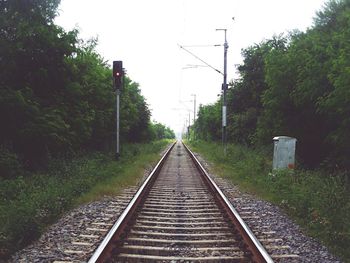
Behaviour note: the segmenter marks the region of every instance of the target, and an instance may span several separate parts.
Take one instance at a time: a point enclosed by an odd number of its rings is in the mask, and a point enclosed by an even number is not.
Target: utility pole
[[[224,45],[224,73],[223,73],[219,70],[215,68],[199,57],[190,51],[188,50],[183,46],[179,45],[180,48],[184,50],[207,66],[211,68],[217,72],[223,75],[222,94],[223,98],[222,113],[222,142],[224,150],[224,154],[226,154],[227,142],[226,128],[227,124],[227,112],[226,93],[228,88],[227,79],[227,54],[228,46],[226,32],[227,34],[227,29],[216,29],[216,31],[224,31],[225,40]],[[217,46],[221,46],[219,45],[214,45]]]
[[[185,131],[187,139],[188,141],[189,137],[189,126],[187,118],[185,120]]]
[[[194,111],[193,119],[193,126],[194,124],[195,124],[196,112],[196,94],[192,94],[190,95],[194,97],[194,102],[193,100],[194,104],[194,108],[193,113]],[[195,134],[194,125],[193,128],[194,140],[195,138]]]
[[[192,94],[190,95],[194,97],[193,103],[194,101],[194,108],[193,113],[194,111],[193,119],[193,123],[194,125],[196,114],[196,94]]]
[[[228,88],[227,79],[227,54],[228,46],[226,32],[227,34],[227,29],[215,29],[218,31],[224,31],[225,40],[224,45],[224,71],[223,78],[222,91],[223,97],[222,116],[222,143],[224,148],[224,152],[226,155],[227,141],[227,137],[226,133],[227,133],[226,129],[227,123],[227,110],[226,93]]]
[[[190,140],[190,127],[191,123],[190,116],[190,111],[188,111],[188,115],[189,113],[188,118],[188,140]]]
[[[113,81],[114,87],[116,91],[116,151],[115,156],[116,160],[118,160],[120,156],[120,97],[121,89],[123,85],[123,81],[124,71],[122,65],[122,61],[113,61]]]

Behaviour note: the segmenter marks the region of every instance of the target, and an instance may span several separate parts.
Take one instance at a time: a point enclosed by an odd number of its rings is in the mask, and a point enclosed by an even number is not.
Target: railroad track
[[[91,258],[89,263],[100,262],[274,262],[261,244],[214,182],[208,175],[194,156],[182,143],[177,142],[166,153],[153,171],[140,188]]]

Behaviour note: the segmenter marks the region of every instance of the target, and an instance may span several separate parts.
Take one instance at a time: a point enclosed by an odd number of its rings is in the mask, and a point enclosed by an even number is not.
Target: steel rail
[[[175,141],[169,148],[158,163],[139,189],[123,212],[107,234],[102,242],[96,250],[88,262],[89,263],[97,263],[104,262],[109,257],[112,252],[113,248],[114,248],[111,243],[115,243],[118,239],[119,240],[124,231],[127,226],[129,219],[131,219],[137,207],[140,203],[147,192],[154,181],[159,172],[168,156],[170,152],[176,143]]]
[[[252,254],[252,258],[257,262],[261,262],[272,263],[274,262],[268,253],[241,217],[237,211],[233,206],[229,200],[209,175],[187,145],[182,142],[196,166],[199,169],[202,176],[214,195],[220,203],[225,209],[227,213],[232,220],[234,224],[237,228]]]

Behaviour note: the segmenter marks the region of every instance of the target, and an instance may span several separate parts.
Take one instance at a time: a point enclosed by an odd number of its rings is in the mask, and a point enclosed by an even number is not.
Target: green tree
[[[76,49],[76,31],[67,32],[53,23],[59,1],[49,0],[15,0],[13,1],[2,1],[0,7],[0,77],[1,111],[0,120],[2,124],[0,144],[11,150],[18,153],[25,164],[31,166],[44,163],[48,157],[50,146],[60,147],[68,142],[65,137],[68,133],[67,125],[62,117],[62,112],[56,106],[65,86],[67,78],[65,59],[73,54]]]
[[[17,159],[27,168],[33,169],[45,167],[51,157],[65,155],[83,150],[98,150],[110,148],[115,138],[115,93],[112,87],[112,77],[111,68],[96,51],[97,39],[92,39],[86,42],[79,40],[77,30],[66,32],[52,22],[57,13],[57,8],[60,1],[54,0],[15,0],[0,2],[0,121],[2,128],[0,132],[0,154],[4,163],[7,159],[10,165],[15,165]],[[125,84],[121,96],[121,138],[126,141],[135,142],[145,141],[151,138],[150,119],[150,111],[145,99],[141,94],[138,84],[125,77]]]
[[[144,141],[149,139],[149,131],[148,126],[150,122],[150,118],[151,114],[145,99],[142,95],[138,83],[132,81],[128,78],[125,78],[125,84],[121,94],[121,108],[120,117],[122,121],[121,124],[121,134],[123,139],[131,142]]]
[[[341,1],[330,1],[323,10],[319,12],[315,20],[315,27],[314,31],[319,35],[320,42],[326,42],[325,50],[329,61],[327,61],[327,77],[332,88],[326,90],[324,94],[318,98],[317,105],[317,110],[326,116],[329,123],[332,128],[325,139],[331,146],[331,150],[329,156],[329,160],[335,160],[337,165],[350,167],[350,162],[347,157],[350,153],[350,139],[348,135],[350,128],[350,92],[349,88],[350,84],[350,16],[350,1],[345,0]]]
[[[297,153],[301,162],[308,167],[316,167],[321,164],[330,167],[350,168],[350,162],[347,157],[350,153],[350,140],[348,135],[350,128],[350,92],[349,88],[350,80],[350,41],[350,0],[330,0],[317,15],[313,26],[305,32],[292,32],[286,37],[276,37],[245,49],[242,54],[244,58],[243,64],[238,67],[240,78],[232,83],[228,93],[228,139],[235,142],[247,144],[271,144],[272,138],[277,135],[286,135],[298,138]],[[218,103],[202,107],[195,125],[197,133],[201,139],[214,140],[218,139],[221,116]]]
[[[349,67],[346,61],[346,55],[350,45],[347,40],[349,36],[349,1],[330,1],[316,18],[314,27],[303,33],[291,35],[291,40],[285,52],[271,52],[266,59],[266,81],[269,87],[263,96],[264,113],[259,122],[258,134],[263,138],[273,134],[285,134],[298,138],[298,154],[306,165],[314,167],[326,160],[334,165],[350,167],[345,157],[349,152],[350,141],[345,134],[349,131],[349,108],[348,104],[349,92],[344,84],[348,83],[348,77],[346,73]]]
[[[262,101],[261,97],[268,87],[265,78],[265,64],[266,56],[273,50],[284,50],[286,39],[280,37],[276,37],[271,40],[265,41],[258,45],[252,46],[242,51],[242,54],[244,58],[243,64],[238,67],[240,78],[231,84],[232,88],[229,89],[227,103],[229,109],[228,114],[229,125],[228,128],[228,139],[232,141],[249,145],[255,142],[257,123],[258,119],[262,113],[263,109]]]
[[[154,134],[154,138],[152,139],[158,139],[156,140],[163,139],[173,139],[175,138],[175,134],[173,130],[160,123],[154,122],[156,123],[151,123],[151,127],[152,127]]]
[[[200,105],[197,118],[194,127],[196,136],[198,139],[209,140],[221,140],[221,110],[220,103],[218,100],[215,104],[209,105]]]

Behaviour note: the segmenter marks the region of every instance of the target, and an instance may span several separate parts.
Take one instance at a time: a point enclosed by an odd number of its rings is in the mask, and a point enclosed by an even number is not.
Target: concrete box
[[[285,136],[278,136],[273,138],[274,144],[273,165],[273,169],[282,169],[286,168],[290,169],[294,169],[295,165],[295,155],[296,139],[291,137]]]

